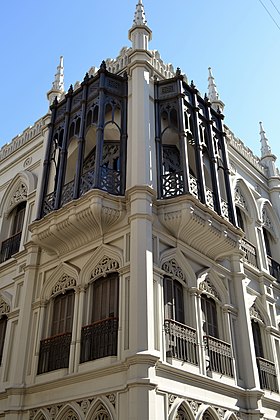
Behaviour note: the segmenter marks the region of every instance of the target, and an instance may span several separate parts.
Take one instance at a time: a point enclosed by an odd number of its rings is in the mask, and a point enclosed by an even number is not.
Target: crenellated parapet
[[[45,116],[40,119],[34,123],[34,125],[29,127],[23,131],[23,133],[13,138],[11,142],[4,145],[0,150],[0,161],[1,161],[10,155],[21,147],[25,144],[29,142],[35,137],[40,134],[41,134],[42,130],[46,125],[47,123],[48,116]]]
[[[260,158],[254,154],[252,150],[246,146],[245,145],[239,138],[235,136],[233,132],[226,126],[224,126],[225,133],[230,145],[245,158],[248,162],[265,176],[267,176],[266,170],[260,161]]]

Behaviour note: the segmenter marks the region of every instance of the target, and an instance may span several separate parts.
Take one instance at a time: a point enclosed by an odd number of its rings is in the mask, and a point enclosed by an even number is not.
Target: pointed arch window
[[[117,356],[117,354],[119,308],[119,278],[118,273],[111,273],[104,277],[100,278],[94,281],[91,286],[90,301],[91,299],[91,316],[89,320],[89,324],[82,327],[81,338],[81,354],[80,359],[81,363],[88,361],[110,356]]]
[[[201,308],[203,315],[203,322],[204,320],[203,328],[204,332],[206,335],[214,337],[219,338],[218,328],[217,313],[216,303],[214,299],[210,297],[208,297],[204,294],[202,294],[201,299]]]
[[[26,208],[26,200],[18,204],[11,212],[8,219],[7,228],[9,231],[7,239],[3,241],[1,245],[0,258],[0,263],[10,259],[13,255],[19,251],[22,233],[23,227]]]
[[[176,280],[165,276],[164,281],[164,296],[165,318],[168,319],[172,319],[181,323],[185,323],[184,316],[183,291],[182,285]]]
[[[50,303],[51,307],[51,316],[50,335],[48,338],[41,340],[40,347],[38,374],[39,374],[63,368],[67,368],[69,363],[70,347],[72,335],[74,307],[74,290],[67,290],[65,293],[57,295]]]
[[[276,392],[278,393],[279,391],[277,376],[275,365],[273,362],[264,358],[265,354],[265,349],[263,345],[262,331],[262,327],[258,321],[254,317],[251,321],[254,345],[256,356],[256,360],[258,369],[260,384],[261,388]]]

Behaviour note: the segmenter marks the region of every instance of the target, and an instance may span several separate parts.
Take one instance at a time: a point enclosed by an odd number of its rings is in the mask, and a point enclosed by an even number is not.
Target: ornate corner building
[[[279,372],[280,364],[280,175],[262,125],[260,126],[261,158],[256,157],[223,123],[223,106],[210,68],[208,96],[202,97],[193,82],[189,83],[180,70],[164,63],[157,51],[148,50],[152,31],[147,25],[143,3],[139,0],[129,35],[131,47],[122,49],[117,59],[104,61],[98,69],[92,67],[81,82],[64,92],[62,56],[49,94],[50,112],[0,150],[0,418],[8,420],[249,420],[280,418]]]

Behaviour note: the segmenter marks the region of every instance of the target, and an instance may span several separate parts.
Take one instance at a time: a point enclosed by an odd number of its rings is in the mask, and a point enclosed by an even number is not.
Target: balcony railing
[[[244,258],[246,262],[252,265],[257,268],[258,268],[257,261],[257,256],[256,247],[247,240],[244,237],[241,241],[241,250],[244,251],[245,255]]]
[[[274,363],[260,357],[257,357],[257,364],[259,373],[260,383],[261,388],[275,392],[279,392],[277,377],[277,375]]]
[[[162,190],[163,198],[169,198],[184,194],[183,174],[182,170],[177,172],[172,172],[162,175],[161,179],[162,181]]]
[[[280,283],[280,264],[274,260],[269,256],[267,256],[268,260],[269,271],[272,276]]]
[[[232,353],[230,344],[211,336],[205,336],[204,339],[209,358],[209,370],[223,374],[227,376],[234,377],[233,370],[233,366]]]
[[[0,263],[1,263],[11,258],[12,256],[13,255],[19,251],[20,244],[22,232],[20,232],[15,235],[2,242],[1,248],[0,259]]]
[[[197,365],[198,364],[197,349],[197,339],[196,330],[173,320],[165,320],[164,324],[166,336],[167,348],[167,356],[176,358],[180,360]]]
[[[100,180],[98,189],[106,191],[114,195],[121,195],[121,172],[102,166],[101,171]],[[81,175],[80,190],[80,197],[88,191],[94,188],[94,173],[93,169],[91,169]],[[60,203],[60,207],[64,206],[64,205],[73,200],[74,191],[74,187],[75,181],[73,180],[63,186],[62,191]],[[43,207],[43,217],[49,213],[55,209],[55,200],[56,196],[55,191],[45,196]]]
[[[97,359],[109,356],[116,356],[117,354],[118,321],[119,318],[113,317],[100,321],[94,322],[93,324],[82,327],[81,340],[81,351],[80,362],[82,363],[88,361]]]
[[[40,374],[62,368],[68,367],[69,361],[70,348],[72,332],[68,333],[65,333],[53,336],[43,340],[41,340],[40,347],[39,361],[38,368],[38,374]]]

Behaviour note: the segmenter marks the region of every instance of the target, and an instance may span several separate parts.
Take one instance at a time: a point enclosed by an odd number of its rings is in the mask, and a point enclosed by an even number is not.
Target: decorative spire
[[[62,57],[61,55],[59,64],[57,67],[57,71],[55,75],[55,79],[52,84],[52,89],[47,93],[47,97],[49,101],[50,104],[52,104],[56,96],[59,100],[64,91],[64,72],[63,59],[63,55]]]
[[[265,132],[263,128],[262,122],[260,122],[260,133],[261,141],[260,139],[261,145],[261,162],[263,166],[267,169],[267,173],[270,178],[273,177],[279,177],[279,173],[275,165],[276,157],[271,151],[271,147],[269,145],[268,140],[265,134]],[[279,202],[279,197],[278,200]]]
[[[266,137],[265,132],[263,128],[262,122],[260,122],[260,133],[261,141],[260,139],[261,145],[261,157],[263,158],[271,155],[271,148],[269,145],[268,140]]]
[[[145,15],[144,7],[142,1],[143,0],[139,0],[137,6],[136,4],[136,9],[133,22],[133,26],[135,26],[146,25],[147,21]]]
[[[209,73],[208,82],[208,97],[211,103],[213,108],[217,111],[219,108],[222,113],[224,109],[224,103],[219,99],[219,95],[217,89],[217,85],[216,87],[215,81],[213,76],[211,67],[208,68]]]
[[[148,43],[152,37],[152,32],[148,26],[147,27],[147,22],[145,14],[144,6],[142,0],[138,0],[132,26],[129,32],[129,39],[132,43],[132,49],[141,49],[148,50]]]

